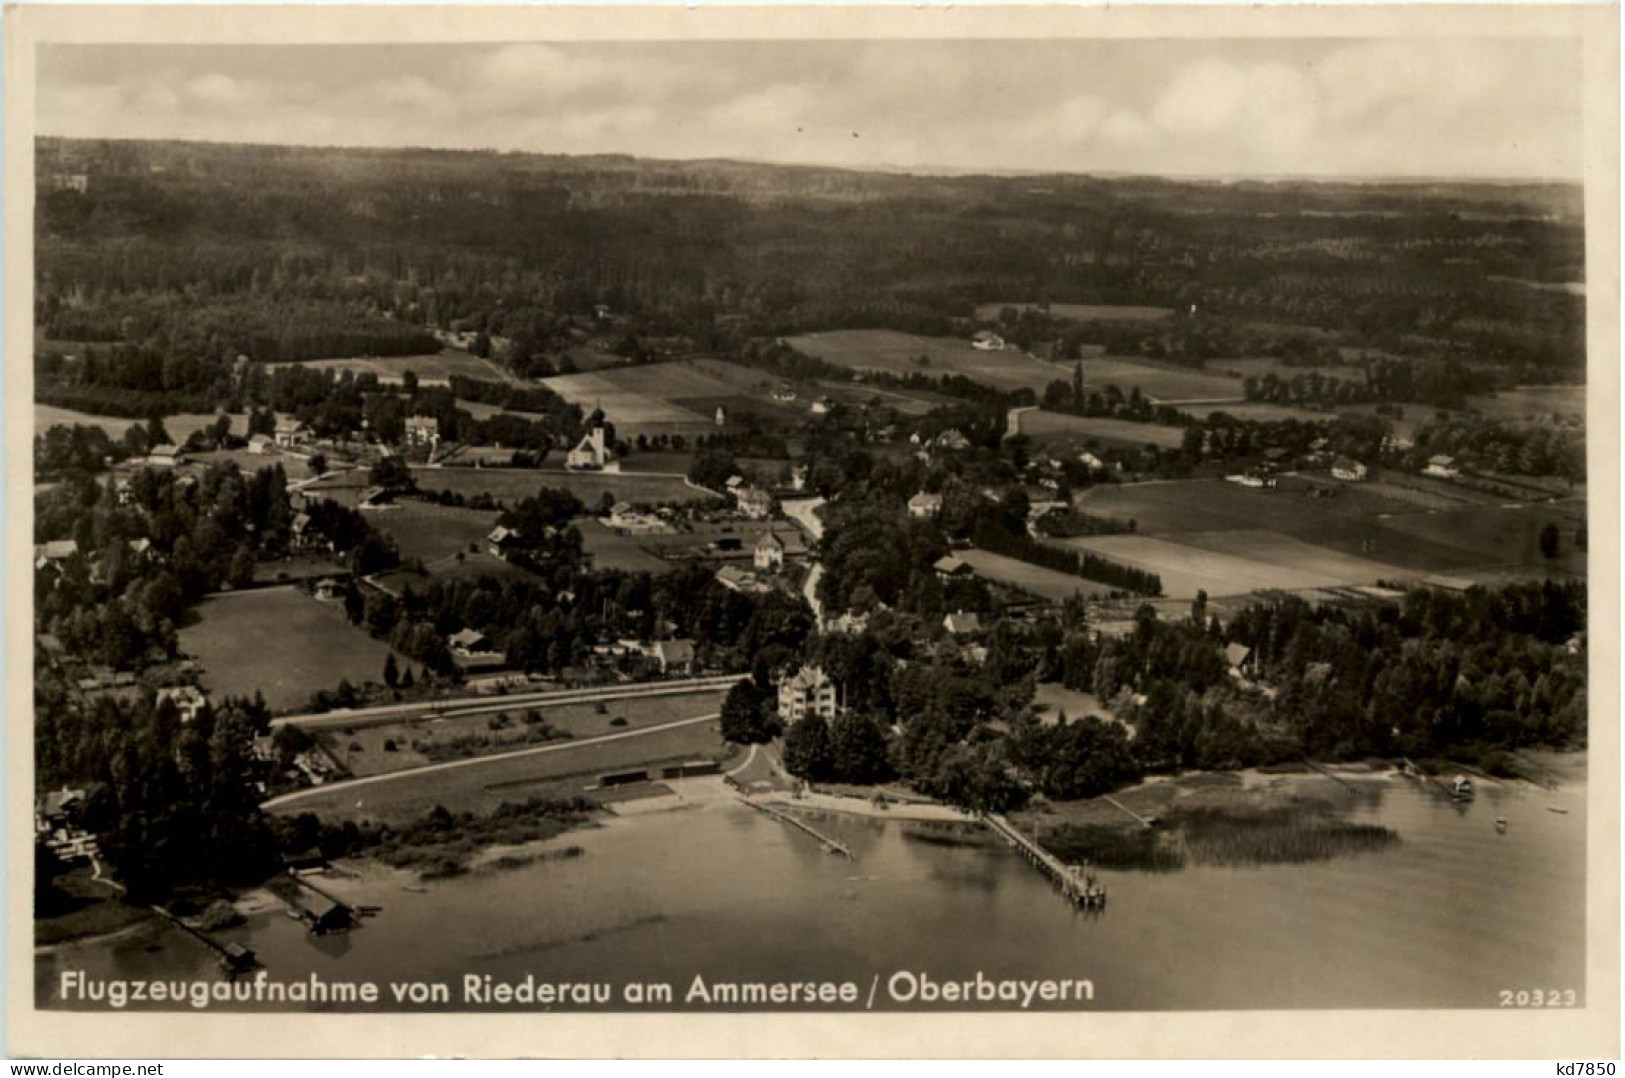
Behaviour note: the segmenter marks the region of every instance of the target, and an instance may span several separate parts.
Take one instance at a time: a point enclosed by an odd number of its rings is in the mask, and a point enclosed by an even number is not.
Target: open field
[[[1069,689],[1059,682],[1044,682],[1036,686],[1033,704],[1041,722],[1048,726],[1058,724],[1062,714],[1070,721],[1086,717],[1115,721],[1113,714],[1103,706],[1099,699],[1092,693]]]
[[[1026,387],[1040,393],[1052,381],[1067,377],[1067,372],[1018,350],[983,351],[973,348],[969,341],[955,338],[931,338],[887,330],[843,330],[809,334],[788,338],[788,343],[797,350],[830,363],[858,370],[879,371],[904,376],[918,373],[934,379],[946,375],[958,374],[1005,392]],[[915,359],[923,355],[929,358],[929,366],[917,366]]]
[[[219,450],[187,455],[187,462],[206,466],[227,462],[236,464],[243,473],[250,474],[260,469],[280,465],[290,482],[309,478],[312,474],[304,457],[283,453],[254,454],[245,449],[235,450]]]
[[[606,527],[595,517],[576,518],[575,524],[582,536],[584,551],[592,557],[594,568],[601,570],[610,569],[657,574],[669,571],[672,566],[639,546],[637,542]]]
[[[1467,405],[1489,417],[1512,419],[1541,419],[1553,414],[1584,417],[1585,410],[1586,387],[1578,385],[1558,385],[1554,386],[1529,386],[1500,391],[1489,397],[1470,397]]]
[[[1336,418],[1334,413],[1293,406],[1267,402],[1227,402],[1220,403],[1180,406],[1182,411],[1199,418],[1207,418],[1217,413],[1224,413],[1238,420],[1261,422],[1271,422],[1293,420],[1304,422],[1329,422]]]
[[[421,384],[447,384],[451,375],[456,374],[488,381],[516,381],[515,377],[500,364],[457,349],[445,348],[438,353],[407,356],[377,357],[354,357],[299,361],[299,365],[328,370],[376,374],[384,384],[399,384],[408,370],[416,373]]]
[[[1160,573],[1170,598],[1199,585],[1212,595],[1233,594],[1248,587],[1314,588],[1438,574],[1471,575],[1476,571],[1532,576],[1584,574],[1585,558],[1571,543],[1582,512],[1581,502],[1486,503],[1480,494],[1449,485],[1440,492],[1381,483],[1338,485],[1335,499],[1309,499],[1310,481],[1288,476],[1272,491],[1245,488],[1216,479],[1095,487],[1083,497],[1081,510],[1137,522],[1138,535],[1066,540]],[[1238,558],[1285,574],[1269,583],[1256,585],[1258,569],[1151,545],[1135,556],[1132,542],[1150,537],[1221,558]],[[1558,558],[1545,560],[1538,552],[1538,533],[1547,521],[1557,524],[1563,539]],[[1115,552],[1092,543],[1128,541],[1130,552]]]
[[[1049,312],[1053,318],[1080,321],[1107,321],[1118,320],[1141,321],[1158,320],[1171,316],[1174,309],[1163,307],[1127,305],[1050,303]],[[986,303],[977,305],[975,315],[978,321],[995,321],[1004,309],[1026,310],[1038,307],[1036,303],[1018,302],[1014,303]]]
[[[1155,402],[1176,405],[1182,401],[1240,401],[1243,396],[1242,380],[1152,360],[1113,356],[1089,357],[1083,361],[1083,373],[1086,384],[1093,389],[1115,384],[1126,394],[1135,386]],[[1069,364],[1059,363],[1048,368],[1056,372],[1046,381],[1058,378],[1069,379],[1072,368]]]
[[[717,756],[725,752],[716,721],[711,720],[615,740],[551,743],[565,748],[529,755],[479,761],[426,773],[402,772],[398,777],[354,787],[339,786],[272,807],[278,813],[314,812],[327,820],[368,819],[396,822],[418,818],[439,803],[452,811],[489,812],[505,802],[517,802],[533,796],[562,797],[583,795],[602,773],[651,764]],[[708,713],[695,709],[695,718]]]
[[[115,440],[121,439],[131,426],[144,425],[144,420],[88,414],[44,404],[33,405],[35,433],[41,433],[52,425],[79,425],[100,427]],[[182,444],[195,432],[215,423],[219,415],[206,413],[178,413],[163,418],[164,427],[177,444]],[[247,427],[247,414],[231,416],[233,433],[246,437]]]
[[[499,514],[495,511],[441,506],[415,499],[402,499],[394,507],[369,514],[368,520],[374,527],[394,540],[404,559],[417,558],[429,566],[440,560],[453,557],[459,552],[468,552],[471,544],[483,545],[483,541],[494,527]]]
[[[599,713],[592,702],[532,707],[516,705],[504,712],[422,719],[348,729],[342,727],[326,732],[327,744],[357,777],[405,770],[434,762],[425,750],[471,737],[487,739],[480,756],[526,746],[525,735],[531,729],[521,719],[529,710],[540,713],[548,726],[577,740],[648,727],[717,712],[724,695],[721,691],[604,702],[604,713]],[[385,741],[394,744],[394,750],[385,750]],[[509,718],[505,724],[497,718],[504,713]],[[611,725],[617,718],[626,720],[622,725]],[[489,703],[500,705],[499,697]]]
[[[1207,360],[1207,369],[1212,372],[1233,375],[1240,378],[1257,377],[1261,379],[1272,372],[1282,381],[1289,381],[1297,376],[1318,373],[1324,377],[1341,379],[1363,385],[1365,381],[1364,369],[1356,365],[1322,365],[1314,366],[1290,365],[1280,359],[1271,357],[1213,359]]]
[[[335,688],[342,679],[357,684],[381,681],[384,663],[391,650],[348,622],[341,605],[320,603],[294,585],[207,596],[198,608],[199,620],[180,630],[180,650],[197,658],[204,669],[203,685],[213,700],[227,695],[250,696],[259,689],[274,711],[304,706],[316,690]],[[402,671],[417,665],[397,654],[396,659]]]
[[[628,473],[600,472],[571,472],[560,469],[460,468],[416,468],[413,473],[420,489],[430,492],[451,489],[467,497],[483,492],[508,504],[533,495],[543,487],[569,490],[589,506],[596,506],[606,492],[616,501],[626,501],[636,504],[677,504],[713,500],[715,496],[689,486],[682,477]]]
[[[1052,545],[1093,552],[1117,562],[1156,573],[1162,579],[1165,596],[1172,599],[1194,598],[1200,589],[1212,595],[1229,595],[1269,589],[1291,590],[1326,587],[1352,583],[1370,583],[1399,575],[1392,567],[1340,556],[1282,536],[1253,532],[1231,532],[1220,535],[1183,535],[1177,541],[1140,535],[1101,536],[1051,541]],[[1336,568],[1343,570],[1335,576],[1296,564],[1299,557],[1317,569]],[[1235,539],[1229,551],[1213,549],[1225,545],[1229,536]],[[1260,540],[1260,546],[1249,546],[1250,540]]]
[[[1094,597],[1110,595],[1110,586],[980,549],[955,550],[955,555],[973,567],[978,575],[990,581],[1019,589],[1049,601],[1060,602],[1075,595]]]
[[[714,426],[714,417],[689,410],[671,402],[677,395],[702,396],[716,389],[716,384],[702,378],[683,379],[674,368],[686,369],[686,365],[670,363],[621,370],[565,375],[543,379],[543,383],[566,400],[588,411],[601,407],[622,437],[659,428],[665,433],[676,427],[691,432],[701,432]]]
[[[1183,431],[1180,427],[1139,423],[1106,417],[1080,417],[1038,409],[1021,413],[1019,417],[1020,433],[1029,436],[1035,444],[1044,445],[1070,441],[1083,442],[1098,441],[1104,444],[1132,448],[1153,444],[1164,449],[1178,449],[1182,443]]]

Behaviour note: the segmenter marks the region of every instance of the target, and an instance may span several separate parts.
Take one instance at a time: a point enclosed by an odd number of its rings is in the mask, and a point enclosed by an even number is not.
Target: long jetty
[[[983,815],[984,822],[1052,881],[1064,897],[1076,907],[1097,908],[1104,907],[1106,896],[1104,888],[1098,888],[1086,879],[1081,878],[1077,869],[1064,863],[1019,829],[1000,813]]]
[[[740,802],[811,836],[830,852],[839,854],[851,860],[856,860],[855,855],[848,846],[821,832],[797,817],[744,797],[738,797]]]
[[[249,968],[257,964],[254,952],[239,945],[223,945],[203,930],[195,927],[173,913],[159,905],[154,904],[150,908],[215,953],[223,968],[231,972],[238,972]]]
[[[1109,795],[1101,795],[1103,800],[1112,805],[1137,821],[1143,826],[1149,829],[1156,827],[1158,820],[1154,817],[1144,817]]]

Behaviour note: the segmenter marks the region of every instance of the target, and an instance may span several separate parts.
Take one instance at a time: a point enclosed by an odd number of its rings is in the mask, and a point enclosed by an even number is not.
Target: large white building
[[[785,678],[778,687],[779,698],[778,711],[780,719],[788,725],[814,715],[830,720],[834,719],[839,711],[836,685],[821,668],[816,666],[804,666],[792,676]]]
[[[603,469],[608,459],[608,452],[605,442],[603,427],[593,427],[566,456],[566,467],[570,469]]]

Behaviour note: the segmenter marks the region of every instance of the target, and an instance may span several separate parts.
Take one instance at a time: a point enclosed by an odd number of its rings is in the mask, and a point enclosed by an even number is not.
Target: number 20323
[[[1503,989],[1499,991],[1499,1006],[1505,1008],[1545,1008],[1574,1007],[1578,1005],[1577,991],[1573,989],[1536,989],[1514,990]]]

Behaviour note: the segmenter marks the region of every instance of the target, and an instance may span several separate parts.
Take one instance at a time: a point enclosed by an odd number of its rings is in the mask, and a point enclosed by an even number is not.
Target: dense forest
[[[1085,177],[914,177],[722,162],[679,163],[509,154],[319,149],[164,142],[93,142],[40,140],[36,320],[48,338],[152,346],[167,354],[262,361],[435,350],[423,327],[464,328],[511,340],[520,366],[570,343],[570,315],[602,306],[632,319],[637,334],[683,336],[699,348],[733,354],[745,341],[803,330],[874,326],[941,334],[991,299],[1153,305],[1200,314],[1200,325],[1139,333],[1124,350],[1173,358],[1304,351],[1300,339],[1469,361],[1514,382],[1577,378],[1583,370],[1583,298],[1529,285],[1583,281],[1583,232],[1577,188],[1555,185],[1204,183]],[[85,191],[58,188],[61,175],[85,176]]]

